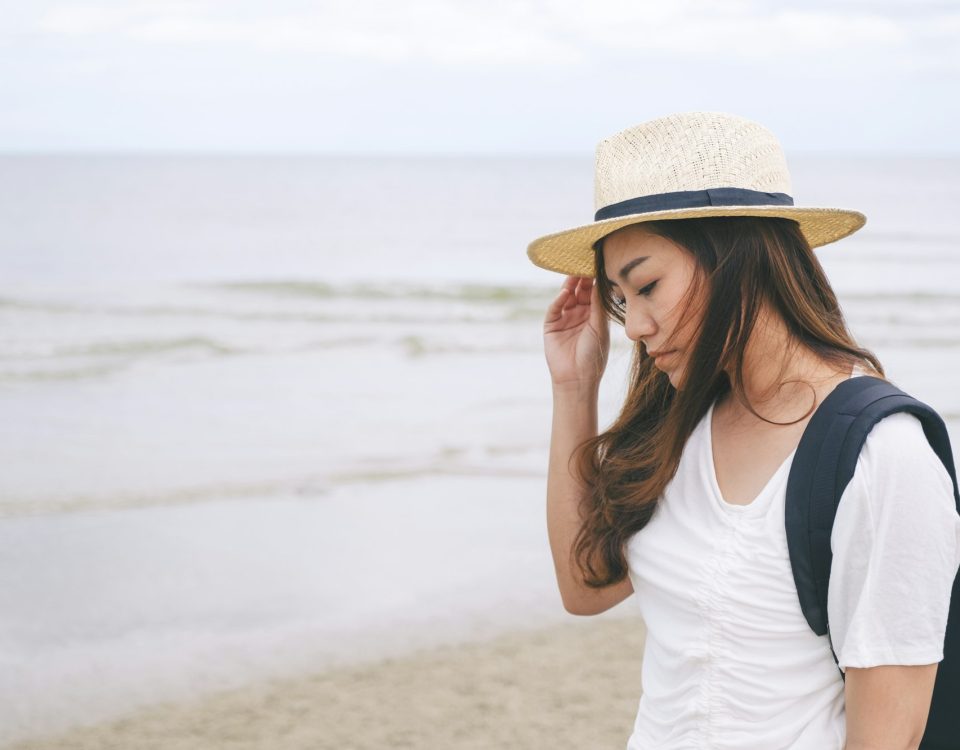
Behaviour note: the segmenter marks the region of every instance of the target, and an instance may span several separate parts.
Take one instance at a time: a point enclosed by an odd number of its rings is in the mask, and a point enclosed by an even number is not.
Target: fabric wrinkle
[[[829,637],[814,634],[802,613],[793,577],[785,531],[785,493],[794,450],[751,504],[734,506],[722,499],[716,478],[710,430],[711,406],[688,440],[675,475],[668,484],[651,521],[628,541],[626,552],[638,609],[647,626],[647,637],[642,668],[642,693],[627,750],[706,748],[713,750],[842,750],[846,731],[843,680],[832,655]],[[952,488],[923,456],[929,447],[920,429],[893,416],[868,436],[868,442],[885,460],[876,462],[866,449],[842,500],[832,536],[835,554],[830,586],[830,622],[841,665],[929,663],[940,659],[951,583],[960,559],[960,517],[952,509]],[[895,599],[911,575],[909,566],[938,569],[923,585],[910,584],[911,607]],[[896,460],[915,453],[922,471],[905,472]],[[929,543],[903,551],[910,534],[924,534]],[[920,507],[911,501],[919,490],[933,499]],[[897,476],[903,487],[891,486],[890,476]],[[909,524],[900,514],[911,511]]]

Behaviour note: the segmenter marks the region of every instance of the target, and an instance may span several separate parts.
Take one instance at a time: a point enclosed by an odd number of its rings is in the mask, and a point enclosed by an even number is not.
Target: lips
[[[666,367],[665,361],[671,357],[675,352],[677,350],[671,350],[658,353],[652,355],[654,359],[654,365],[658,368],[662,370]]]

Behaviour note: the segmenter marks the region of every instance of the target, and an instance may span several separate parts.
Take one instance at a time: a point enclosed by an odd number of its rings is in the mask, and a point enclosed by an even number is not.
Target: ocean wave
[[[515,478],[543,477],[543,469],[518,466],[477,465],[455,462],[461,451],[454,451],[437,459],[421,461],[399,460],[392,463],[381,459],[366,466],[360,464],[328,474],[254,482],[219,483],[146,492],[121,492],[110,494],[49,496],[0,501],[0,519],[44,516],[95,511],[113,511],[172,506],[273,497],[323,498],[340,486],[410,480],[438,476],[465,476]],[[513,447],[509,455],[514,456],[518,449]],[[491,450],[488,455],[496,457],[497,453]]]
[[[0,299],[0,308],[55,314],[76,315],[101,315],[127,317],[172,317],[230,319],[246,321],[294,321],[317,322],[338,321],[342,316],[311,313],[272,311],[250,311],[219,309],[209,306],[186,306],[175,303],[152,305],[112,305],[73,303],[7,298]]]
[[[0,383],[29,383],[80,380],[99,378],[117,373],[125,368],[127,364],[115,364],[111,365],[93,365],[86,367],[44,370],[0,371]]]
[[[399,339],[398,343],[408,357],[421,357],[429,355],[451,354],[528,354],[535,349],[529,345],[492,344],[487,346],[471,344],[433,343],[425,337],[416,335],[408,335]]]
[[[375,312],[361,306],[340,312],[322,312],[290,310],[243,310],[208,307],[185,306],[176,304],[143,306],[106,306],[98,304],[84,305],[5,298],[0,301],[0,307],[38,313],[70,316],[89,315],[129,318],[173,318],[221,320],[247,322],[359,324],[367,323],[422,324],[480,324],[528,320],[543,316],[546,304],[541,308],[509,307],[479,315],[438,308],[416,312],[391,311]]]
[[[836,290],[842,305],[843,301],[868,302],[874,302],[937,303],[943,303],[960,304],[960,292],[919,290],[902,292],[897,291]]]
[[[875,335],[870,335],[869,339],[871,347],[884,346],[898,347],[906,349],[955,349],[960,348],[960,339],[954,338],[923,338],[915,336],[891,336],[880,332]]]
[[[848,241],[856,240],[858,244],[864,245],[875,242],[888,243],[897,242],[907,244],[933,244],[942,243],[946,245],[956,245],[960,237],[955,233],[942,233],[920,232],[903,229],[897,230],[876,230],[869,228],[857,235],[853,235]],[[902,261],[906,259],[903,255],[892,256]],[[910,255],[909,260],[914,260],[914,256]]]
[[[69,347],[55,347],[45,352],[6,352],[0,355],[0,359],[35,360],[89,357],[124,356],[198,349],[221,355],[243,353],[244,350],[227,346],[206,337],[183,337],[171,339],[148,339],[105,341]]]
[[[300,297],[326,299],[339,298],[353,298],[368,299],[372,296],[382,299],[393,299],[423,301],[460,301],[490,304],[512,303],[550,295],[557,290],[519,285],[483,284],[470,283],[427,285],[405,283],[333,284],[322,282],[292,281],[270,281],[222,282],[189,285],[197,287],[284,297]]]
[[[326,488],[301,480],[251,482],[247,483],[225,483],[170,489],[151,492],[123,492],[114,494],[88,495],[83,494],[39,497],[14,500],[0,501],[0,518],[46,515],[103,510],[119,510],[163,506],[170,506],[291,493],[306,495],[325,494]]]
[[[175,354],[186,352],[198,352],[207,357],[235,356],[250,353],[254,350],[228,346],[205,337],[183,337],[171,339],[142,339],[114,341],[104,341],[72,346],[54,347],[46,351],[7,350],[0,354],[0,361],[21,364],[19,368],[0,369],[0,382],[13,383],[27,383],[94,379],[112,375],[147,357]],[[89,364],[74,366],[69,363],[78,359],[98,360]],[[30,367],[37,362],[47,364],[44,368]]]
[[[0,297],[0,309],[6,308],[14,310],[20,309],[27,310],[38,310],[56,313],[67,313],[82,312],[89,309],[88,306],[59,302],[27,300],[8,297]]]

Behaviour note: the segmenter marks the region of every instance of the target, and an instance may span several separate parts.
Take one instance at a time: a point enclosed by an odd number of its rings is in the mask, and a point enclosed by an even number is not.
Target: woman
[[[548,529],[560,592],[567,611],[583,616],[606,611],[634,593],[647,627],[640,706],[628,749],[677,748],[915,748],[923,734],[945,632],[951,587],[960,562],[960,520],[954,504],[952,482],[913,415],[899,412],[871,430],[833,526],[829,613],[831,636],[845,680],[836,668],[828,638],[810,630],[797,601],[783,525],[786,478],[797,444],[815,408],[844,379],[864,374],[885,377],[875,355],[855,344],[813,248],[855,232],[866,221],[859,212],[794,206],[782,151],[773,135],[754,122],[721,113],[683,113],[641,124],[602,141],[597,149],[596,222],[531,242],[528,254],[535,264],[568,275],[545,316],[543,341],[553,384],[554,410],[548,482]],[[598,436],[597,395],[609,348],[608,319],[619,323],[635,346],[627,397],[615,424]]]

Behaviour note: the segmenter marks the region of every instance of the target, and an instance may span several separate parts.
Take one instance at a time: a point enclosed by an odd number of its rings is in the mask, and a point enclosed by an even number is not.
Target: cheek
[[[681,328],[682,320],[686,303],[682,297],[673,299],[661,306],[660,305],[656,314],[657,318],[660,322],[662,327],[667,328],[679,336],[683,335]]]
[[[687,284],[681,284],[679,290],[673,290],[674,294],[668,305],[665,306],[664,316],[660,319],[678,336],[678,342],[686,342],[692,335],[697,326],[696,315],[696,310],[692,308],[688,311],[687,307],[691,304]],[[689,315],[688,320],[683,320],[685,315]]]

